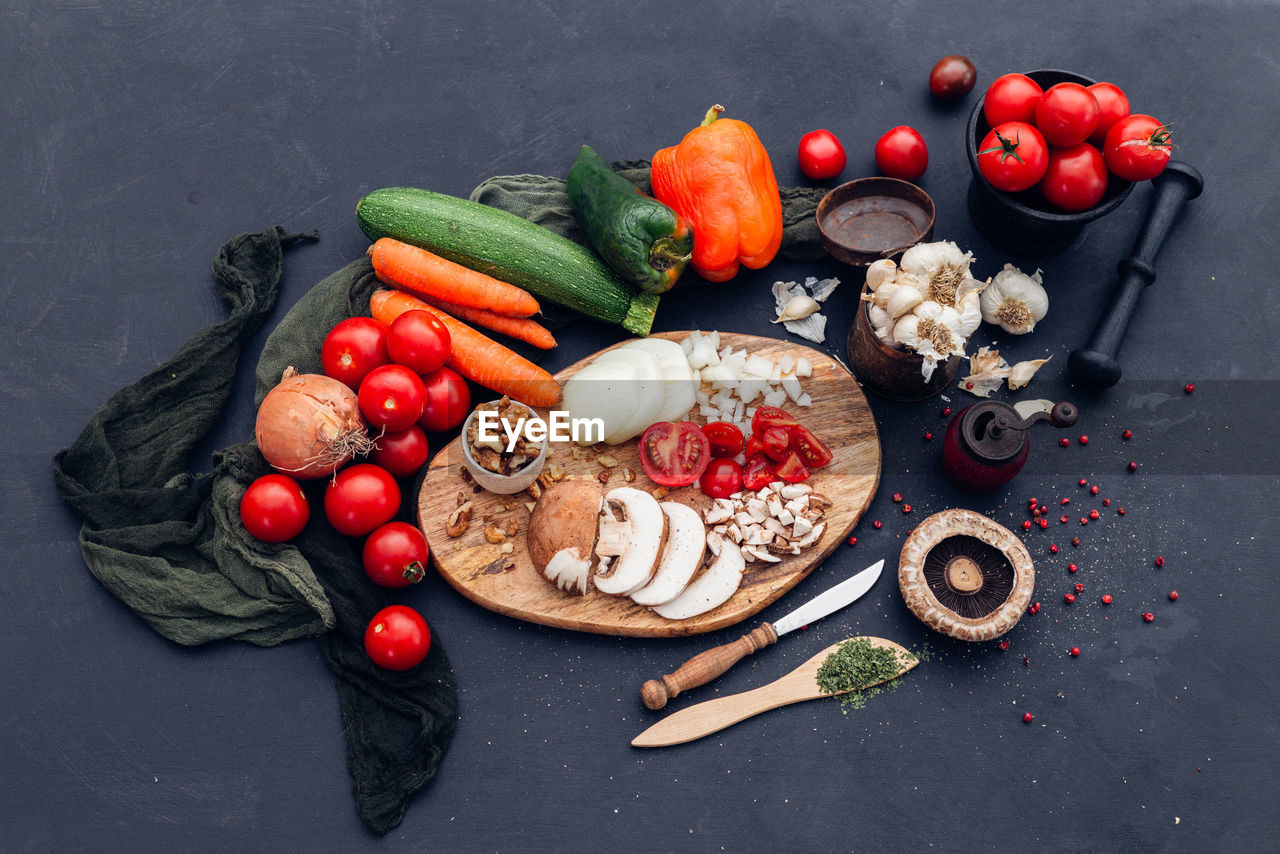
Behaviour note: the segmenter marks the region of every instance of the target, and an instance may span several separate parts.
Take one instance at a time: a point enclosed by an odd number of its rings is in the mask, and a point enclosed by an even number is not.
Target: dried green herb
[[[896,689],[900,672],[913,661],[913,656],[891,648],[873,646],[867,638],[854,638],[841,643],[835,652],[831,653],[818,669],[816,677],[819,688],[827,693],[838,694],[846,715],[850,708],[859,709],[865,707],[867,698],[882,693],[886,684]]]

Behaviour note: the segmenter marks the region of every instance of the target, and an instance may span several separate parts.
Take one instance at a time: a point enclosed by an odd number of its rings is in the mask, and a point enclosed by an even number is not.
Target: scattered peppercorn
[[[1076,583],[1074,586],[1075,592],[1078,594],[1084,591],[1084,585],[1081,583]]]
[[[1079,521],[1081,526],[1087,525],[1089,521],[1087,517],[1081,517]]]
[[[1073,547],[1079,547],[1081,542],[1079,537],[1073,537],[1071,543]]]
[[[912,505],[908,504],[903,504],[901,509],[903,514],[908,514],[912,512]]]
[[[1142,615],[1145,622],[1151,622],[1155,620],[1154,614],[1150,612],[1147,612]]]
[[[1081,445],[1087,445],[1089,440],[1089,436],[1083,434],[1079,437],[1079,441]]]
[[[1039,526],[1043,529],[1048,529],[1048,521],[1042,517],[1039,521]]]
[[[1022,526],[1024,530],[1030,530],[1033,524],[1031,520],[1023,520]]]
[[[1126,440],[1130,439],[1133,435],[1131,430],[1127,429],[1123,431],[1122,436],[1123,439]]]
[[[1033,719],[1033,715],[1029,712],[1023,714],[1023,719],[1024,723],[1030,723]]]
[[[894,493],[890,499],[895,503],[901,503],[903,500],[903,495],[900,493]]]
[[[1069,439],[1064,437],[1059,440],[1059,445],[1062,447],[1069,447],[1070,443]]]
[[[1010,643],[1006,640],[1001,640],[998,645],[999,649],[1003,651],[1010,649]]]
[[[1195,385],[1193,383],[1189,383],[1184,386],[1184,391],[1187,395],[1193,393],[1195,389]]]
[[[1038,503],[1037,498],[1031,497],[1028,502],[1030,506],[1035,507]]]
[[[1067,568],[1069,572],[1074,573],[1078,572],[1078,568],[1077,564],[1073,563],[1069,563]]]
[[[1071,593],[1064,594],[1064,601],[1068,604],[1073,604],[1075,600],[1075,595]]]
[[[873,528],[879,530],[882,526],[882,522],[879,520],[875,520],[872,524]]]
[[[1033,615],[1039,612],[1042,606],[1040,602],[1034,602],[1029,608],[1029,613]]]
[[[1079,647],[1072,647],[1069,652],[1072,657],[1077,657],[1080,655],[1080,651]]]
[[[1081,478],[1079,482],[1080,487],[1081,486],[1085,486],[1088,482],[1086,478]]]
[[[1104,498],[1102,502],[1103,506],[1105,507],[1109,507],[1112,501],[1108,498]]]
[[[1049,549],[1050,553],[1057,554],[1060,548],[1055,544],[1050,544]]]
[[[1122,506],[1117,509],[1117,514],[1120,515],[1125,515],[1126,513],[1126,509]]]
[[[934,438],[932,432],[925,432],[922,438],[926,441],[930,441]]]
[[[941,416],[946,417],[951,415],[952,411],[951,407],[947,406],[941,410]]]
[[[851,546],[856,546],[857,542],[857,536],[850,536],[847,543]]]
[[[1102,604],[1107,605],[1111,604],[1113,600],[1112,594],[1104,594],[1101,598]]]
[[[1024,656],[1023,659],[1023,665],[1024,667],[1029,666],[1030,662],[1030,660],[1028,656]]]
[[[1098,485],[1094,485],[1090,487],[1090,495],[1097,495],[1100,491]]]
[[[1095,509],[1091,509],[1088,515],[1091,520],[1096,520],[1100,518],[1099,512]]]
[[[1130,472],[1136,472],[1138,465],[1135,461],[1130,461],[1127,465],[1127,470]]]
[[[1172,601],[1177,601],[1179,597],[1177,590],[1173,590],[1168,594],[1168,598]]]
[[[1064,524],[1068,522],[1069,521],[1069,517],[1065,514],[1060,517],[1060,522]]]
[[[1163,567],[1165,562],[1163,556],[1157,556],[1154,562],[1156,567]]]

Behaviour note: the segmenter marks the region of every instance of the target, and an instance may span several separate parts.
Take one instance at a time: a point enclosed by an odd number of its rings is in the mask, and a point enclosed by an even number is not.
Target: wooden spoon
[[[817,683],[816,674],[823,662],[840,647],[839,643],[823,650],[786,675],[767,685],[745,692],[700,703],[677,712],[648,728],[630,743],[637,747],[661,747],[689,742],[718,731],[763,712],[802,701],[835,696],[822,690]],[[892,649],[899,654],[903,666],[894,675],[865,687],[887,682],[916,666],[920,662],[899,644],[879,637],[866,637],[872,646]]]

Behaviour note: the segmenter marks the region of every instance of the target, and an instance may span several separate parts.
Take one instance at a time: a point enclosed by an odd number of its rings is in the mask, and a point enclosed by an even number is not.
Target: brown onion
[[[300,479],[312,479],[327,476],[359,453],[366,453],[373,447],[359,412],[357,395],[340,381],[318,374],[298,374],[292,366],[284,372],[282,381],[265,396],[257,415],[255,435],[259,449],[268,462],[277,470]]]

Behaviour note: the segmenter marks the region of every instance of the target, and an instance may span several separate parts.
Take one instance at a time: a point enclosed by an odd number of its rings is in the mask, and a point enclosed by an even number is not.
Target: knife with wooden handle
[[[816,674],[827,658],[839,648],[839,643],[823,650],[791,672],[777,680],[754,690],[701,703],[676,712],[645,730],[630,743],[637,747],[661,747],[689,742],[718,731],[763,712],[806,700],[835,696],[822,690],[818,685]],[[893,649],[898,653],[901,668],[894,676],[860,687],[865,688],[888,681],[915,667],[919,662],[909,651],[894,642],[879,637],[868,637],[872,646]]]
[[[648,680],[642,686],[641,693],[644,704],[650,709],[657,710],[682,692],[707,683],[725,672],[744,657],[776,642],[779,637],[824,617],[854,602],[869,590],[879,577],[884,564],[883,559],[829,589],[772,624],[768,622],[733,642],[704,651],[688,661],[673,673],[665,675],[659,680]]]

